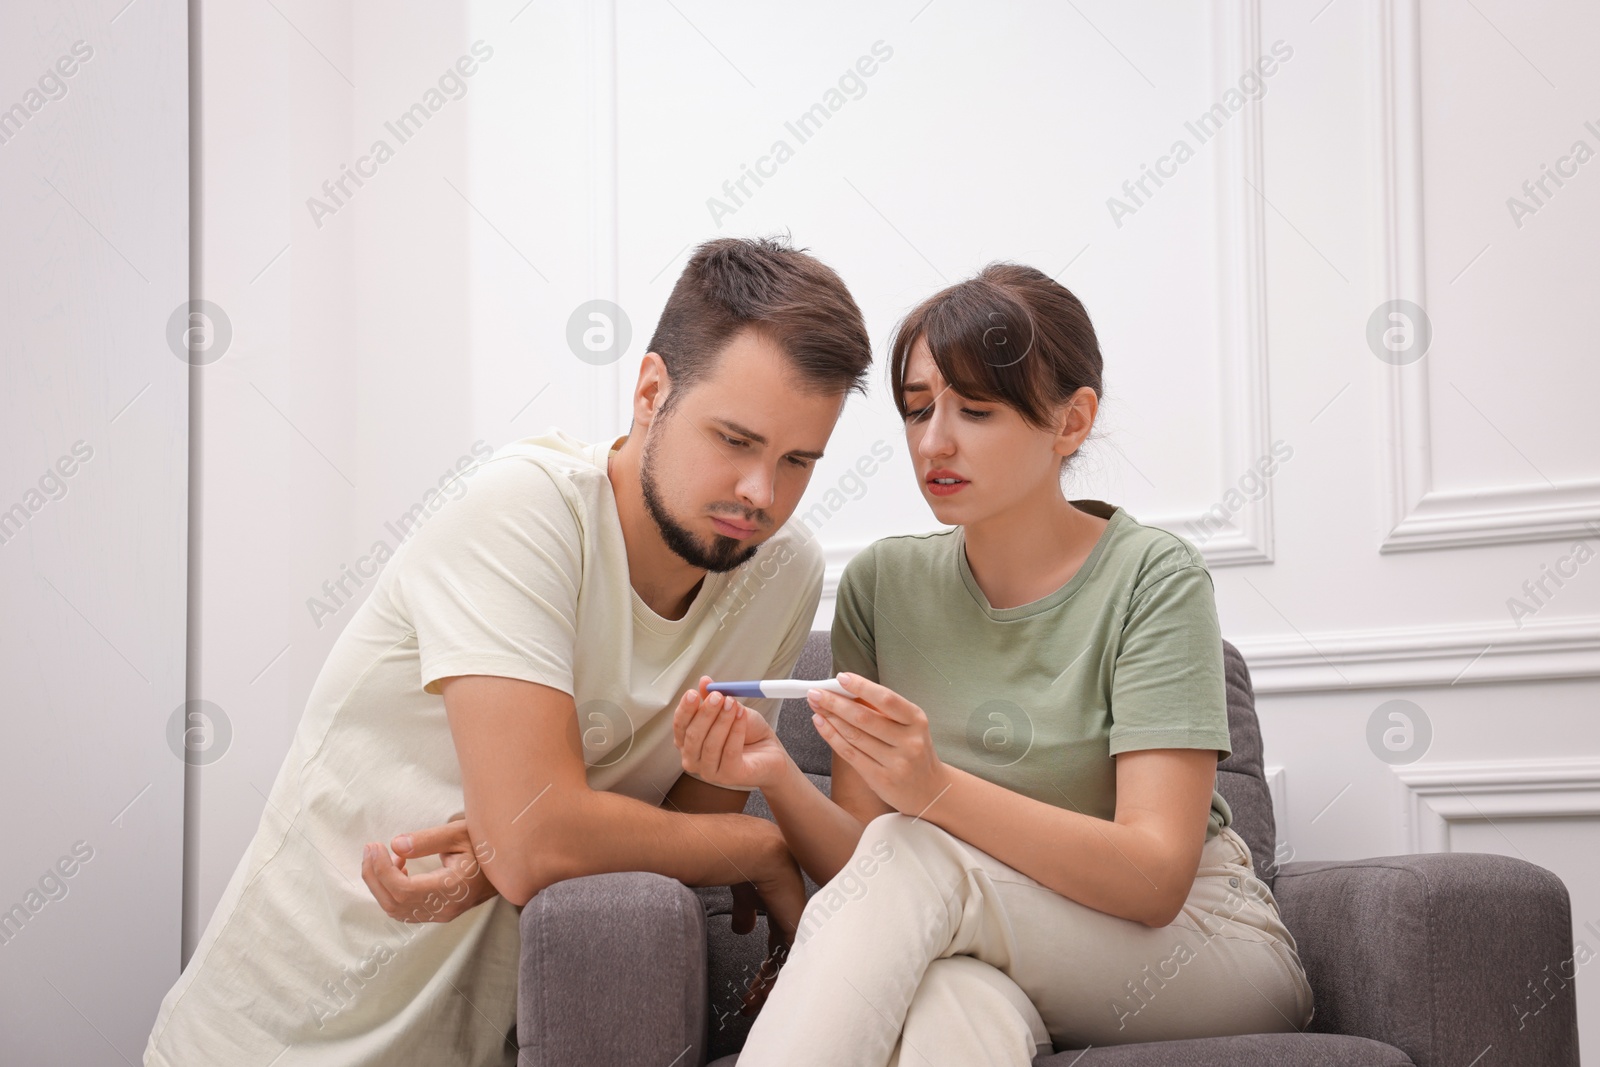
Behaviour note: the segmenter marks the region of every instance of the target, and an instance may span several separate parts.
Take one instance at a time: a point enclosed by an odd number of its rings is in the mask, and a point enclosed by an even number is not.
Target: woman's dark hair
[[[818,394],[864,391],[871,360],[871,342],[860,311],[838,274],[818,260],[778,238],[729,238],[707,241],[695,250],[667,300],[649,347],[662,357],[672,386],[662,410],[664,415],[679,397],[713,370],[718,355],[740,329],[753,327],[763,332],[786,353],[803,389]]]
[[[889,369],[893,399],[903,418],[908,413],[903,389],[909,356],[919,339],[925,340],[935,365],[953,390],[970,399],[1005,404],[1039,429],[1053,430],[1052,410],[1085,385],[1102,397],[1102,357],[1089,316],[1073,293],[1034,267],[993,262],[974,277],[940,290],[912,310],[896,329],[891,345]]]

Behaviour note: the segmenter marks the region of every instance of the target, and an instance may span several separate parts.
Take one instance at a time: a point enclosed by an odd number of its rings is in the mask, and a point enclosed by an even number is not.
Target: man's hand
[[[743,935],[754,930],[757,909],[764,911],[768,919],[768,953],[748,987],[741,1008],[741,1015],[754,1016],[759,1012],[775,982],[779,971],[796,939],[800,918],[806,903],[804,880],[799,867],[784,841],[779,831],[774,846],[752,873],[752,881],[730,887],[733,895],[732,932]]]
[[[474,850],[464,818],[458,818],[442,826],[396,835],[391,844],[399,860],[392,859],[388,849],[375,842],[366,845],[362,867],[363,881],[389,917],[406,922],[448,922],[497,894],[478,861],[493,859],[493,849],[485,843]],[[439,854],[443,865],[436,871],[414,875],[406,871],[406,859]]]
[[[698,689],[685,692],[673,716],[674,742],[681,754],[683,769],[712,784],[739,789],[758,788],[776,779],[785,769],[788,759],[786,750],[763,718],[734,698],[718,693],[706,695],[705,688],[713,679],[702,675]]]

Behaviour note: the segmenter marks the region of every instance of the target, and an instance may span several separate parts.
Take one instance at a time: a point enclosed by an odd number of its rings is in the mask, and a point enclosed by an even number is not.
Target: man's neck
[[[634,590],[650,609],[663,618],[674,621],[683,617],[699,591],[707,572],[692,566],[667,547],[645,505],[639,471],[643,443],[629,435],[617,451],[608,458],[607,469],[624,537],[630,582]]]

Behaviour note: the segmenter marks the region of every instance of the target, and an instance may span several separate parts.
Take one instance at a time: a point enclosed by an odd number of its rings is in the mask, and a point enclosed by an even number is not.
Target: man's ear
[[[670,379],[662,357],[653,350],[645,354],[641,361],[638,378],[633,395],[633,421],[646,429],[660,412],[671,389]]]

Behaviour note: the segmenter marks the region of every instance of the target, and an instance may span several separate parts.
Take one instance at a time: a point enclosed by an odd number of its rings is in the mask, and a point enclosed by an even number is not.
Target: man
[[[474,472],[470,490],[445,506],[398,551],[329,654],[253,839],[183,974],[163,1002],[145,1053],[146,1065],[512,1065],[519,907],[550,883],[602,871],[654,871],[697,885],[754,887],[779,923],[792,928],[805,901],[798,870],[774,824],[740,814],[746,796],[684,775],[671,730],[675,699],[706,677],[788,676],[810,630],[823,579],[820,551],[790,519],[850,391],[863,390],[871,346],[859,311],[836,273],[777,241],[721,239],[699,247],[673,290],[640,368],[627,438],[589,446],[558,431],[505,446]],[[361,846],[406,827],[432,827],[456,818],[453,845],[434,829],[399,847],[412,866]],[[410,908],[420,892],[430,905],[466,871],[474,889],[442,903],[464,911],[446,923]],[[774,557],[788,562],[744,583],[748,569]],[[748,702],[770,721],[778,701]],[[721,625],[737,596],[738,624]]]

